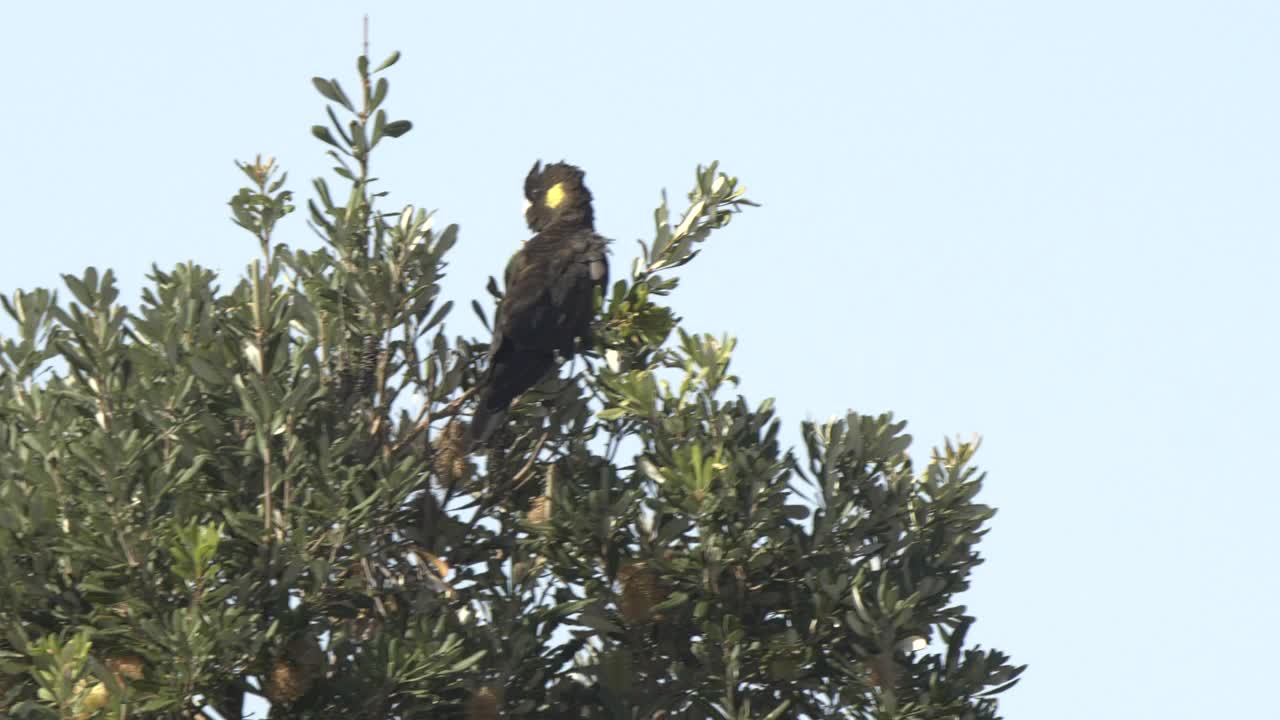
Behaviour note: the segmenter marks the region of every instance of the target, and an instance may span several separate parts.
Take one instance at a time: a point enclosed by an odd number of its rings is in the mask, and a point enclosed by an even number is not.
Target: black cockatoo
[[[583,182],[583,170],[562,162],[544,166],[537,162],[525,180],[526,222],[534,234],[508,263],[505,275],[505,293],[496,314],[487,370],[480,383],[479,402],[471,424],[472,446],[484,443],[504,420],[507,408],[514,399],[547,377],[556,368],[556,357],[567,359],[592,343],[591,327],[595,310],[595,291],[608,285],[607,240],[595,232],[591,194]]]

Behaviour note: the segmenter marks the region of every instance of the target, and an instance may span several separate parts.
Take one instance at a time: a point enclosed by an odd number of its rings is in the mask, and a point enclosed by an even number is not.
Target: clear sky
[[[257,251],[252,239],[229,222],[226,201],[244,181],[232,159],[275,154],[303,199],[328,164],[307,128],[324,117],[311,75],[336,76],[351,86],[363,12],[370,12],[374,60],[400,48],[405,56],[391,75],[390,112],[417,125],[374,161],[394,204],[417,203],[462,226],[445,291],[459,301],[453,331],[479,331],[466,306],[523,238],[521,180],[534,159],[571,160],[587,169],[601,231],[615,238],[616,267],[629,263],[637,237],[650,237],[652,208],[663,186],[681,202],[696,163],[718,159],[765,205],[736,219],[689,269],[674,303],[693,329],[739,336],[735,367],[750,398],[775,395],[787,421],[893,409],[925,446],[957,433],[984,435],[985,501],[1000,508],[967,602],[980,621],[971,636],[1032,666],[1002,705],[1009,719],[1265,717],[1277,643],[1276,472],[1280,283],[1280,2],[1133,0],[768,3],[276,3],[225,0],[210,3],[7,3],[0,12],[0,71],[4,78],[1,291],[56,283],[60,272],[114,266],[132,300],[151,261],[166,267],[189,258],[235,276]],[[314,245],[300,212],[287,222],[282,238]]]

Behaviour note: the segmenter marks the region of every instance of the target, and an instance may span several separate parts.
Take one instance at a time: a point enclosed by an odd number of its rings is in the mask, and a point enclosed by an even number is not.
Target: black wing
[[[506,291],[496,317],[489,364],[479,405],[472,423],[474,442],[483,442],[497,426],[510,402],[543,379],[554,369],[556,353],[565,358],[573,355],[580,337],[585,345],[590,342],[595,288],[606,286],[608,281],[606,240],[587,229],[568,233],[544,232],[527,242],[507,266]]]

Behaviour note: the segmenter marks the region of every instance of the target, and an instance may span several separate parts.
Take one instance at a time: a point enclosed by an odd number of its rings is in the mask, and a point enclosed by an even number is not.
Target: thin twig
[[[474,514],[461,535],[465,538],[474,528],[480,519],[496,506],[501,497],[498,493],[493,492],[492,483],[476,500],[477,504]],[[544,432],[524,466],[512,477],[512,481],[507,487],[506,497],[510,497],[510,493],[525,481],[531,473],[534,464],[549,434],[549,430]]]
[[[367,557],[360,559],[360,566],[363,571],[369,586],[375,593],[380,593],[380,587],[373,574],[371,565]],[[387,612],[382,602],[380,594],[378,594],[373,597],[376,611],[383,618],[387,617]]]
[[[433,414],[430,411],[431,401],[425,402],[416,419],[414,427],[396,442],[392,447],[391,452],[395,453],[400,451],[417,437],[420,433],[424,431],[436,420],[457,415],[467,400],[478,391],[478,387],[473,387],[456,398],[438,412]]]
[[[511,484],[511,490],[517,490],[527,481],[532,474],[532,470],[542,449],[550,434],[550,429],[542,434],[525,465],[512,477]]]

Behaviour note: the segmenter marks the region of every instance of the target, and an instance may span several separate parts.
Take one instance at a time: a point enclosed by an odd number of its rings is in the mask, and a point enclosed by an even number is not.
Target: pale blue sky
[[[7,169],[0,181],[6,262],[0,266],[0,291],[55,283],[61,271],[114,266],[132,299],[151,261],[166,267],[189,258],[234,275],[256,252],[253,240],[228,222],[225,202],[243,181],[231,160],[276,154],[302,197],[327,163],[307,128],[324,117],[311,75],[352,78],[362,12],[371,12],[374,59],[402,49],[388,108],[417,126],[375,163],[395,203],[423,204],[462,228],[446,287],[462,308],[450,327],[472,333],[479,327],[465,307],[523,237],[520,184],[533,159],[567,159],[587,169],[601,231],[618,239],[615,264],[629,262],[636,237],[648,237],[659,189],[682,201],[696,163],[718,158],[765,206],[739,217],[689,269],[675,303],[692,328],[740,336],[736,367],[751,398],[775,395],[787,421],[893,409],[925,446],[957,433],[982,432],[987,502],[1000,507],[967,603],[980,619],[973,636],[1032,666],[1002,704],[1009,719],[1266,717],[1277,640],[1274,508],[1280,501],[1272,455],[1280,397],[1276,270],[1280,267],[1280,3],[1270,0],[1052,2],[943,0],[933,2],[647,3],[272,3],[9,3],[0,13],[0,66],[8,99],[0,119]],[[298,214],[283,237],[314,244]]]

